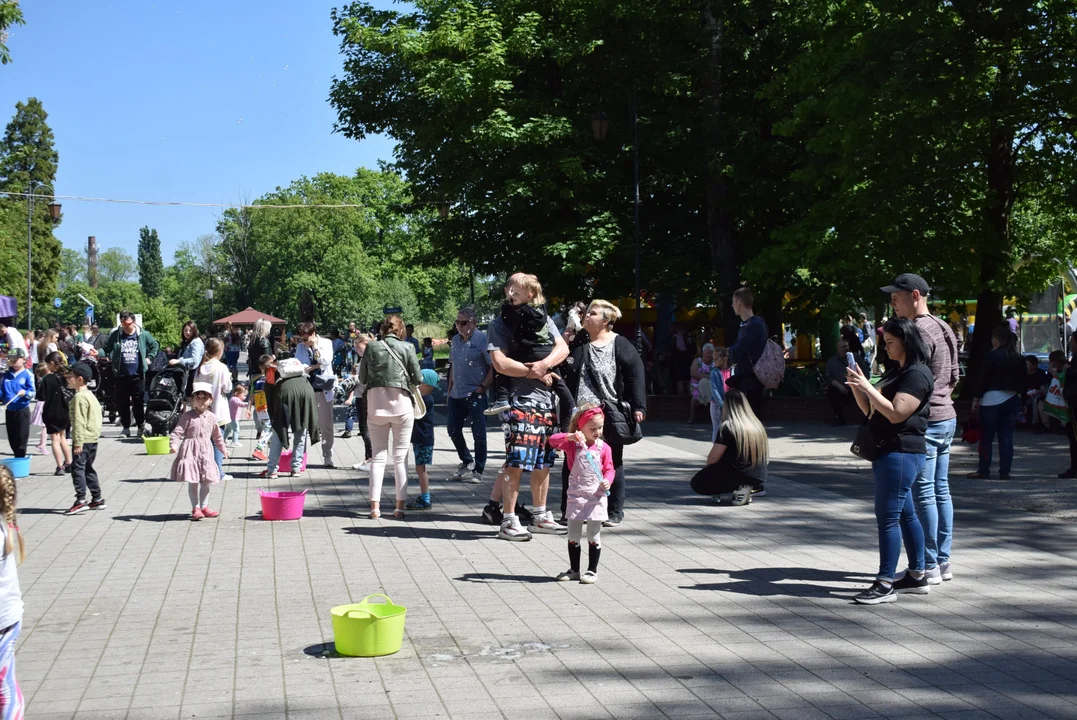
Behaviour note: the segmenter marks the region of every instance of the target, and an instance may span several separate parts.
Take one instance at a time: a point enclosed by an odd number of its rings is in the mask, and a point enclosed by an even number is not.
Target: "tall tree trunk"
[[[989,132],[990,145],[987,158],[987,175],[989,202],[987,210],[991,233],[979,246],[981,288],[977,297],[976,320],[968,362],[968,377],[977,378],[984,358],[991,348],[991,336],[995,327],[1003,322],[1002,308],[1005,284],[1012,267],[1010,218],[1015,196],[1015,131],[1006,119],[1012,95],[1013,69],[1009,62],[1002,62],[1000,66],[992,103],[994,107]],[[966,398],[971,396],[972,383],[966,383],[962,396]]]
[[[704,23],[709,41],[709,57],[704,71],[702,85],[704,104],[704,132],[706,155],[706,195],[708,227],[713,271],[718,281],[719,305],[722,309],[722,317],[727,345],[731,344],[738,334],[739,322],[732,309],[731,296],[739,284],[740,274],[733,247],[731,216],[728,210],[728,185],[722,173],[724,149],[724,121],[722,107],[723,84],[722,71],[723,26],[725,18],[724,0],[704,0],[703,9]]]

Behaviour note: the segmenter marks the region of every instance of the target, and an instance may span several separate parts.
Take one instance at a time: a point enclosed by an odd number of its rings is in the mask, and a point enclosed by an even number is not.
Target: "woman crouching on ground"
[[[707,459],[707,465],[692,478],[691,487],[696,493],[713,496],[717,505],[722,494],[732,493],[732,505],[740,506],[750,503],[752,491],[764,485],[767,477],[768,441],[765,429],[752,410],[744,394],[734,388],[726,393],[722,411],[722,419],[714,438],[714,443]]]
[[[883,375],[877,386],[873,386],[857,365],[847,371],[847,383],[853,391],[857,404],[868,418],[867,423],[878,443],[866,453],[871,455],[875,486],[875,511],[879,535],[880,567],[874,585],[854,597],[857,603],[872,604],[896,601],[896,593],[926,594],[930,590],[925,573],[925,545],[923,528],[916,514],[910,490],[917,475],[924,468],[926,453],[925,433],[927,428],[930,397],[935,381],[927,362],[928,354],[922,338],[913,321],[898,317],[887,322],[882,331],[886,352],[895,367]],[[894,581],[903,539],[911,567]]]

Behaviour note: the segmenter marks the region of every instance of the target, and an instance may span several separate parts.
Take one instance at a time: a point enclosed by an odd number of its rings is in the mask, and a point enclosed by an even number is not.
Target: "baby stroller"
[[[115,400],[115,384],[114,375],[111,363],[107,357],[95,357],[91,356],[82,359],[91,369],[93,376],[87,386],[90,392],[94,394],[102,408],[103,415],[107,415],[108,423],[114,423],[118,411]]]
[[[150,384],[146,415],[146,421],[150,426],[152,436],[158,437],[170,434],[184,409],[184,400],[186,392],[188,369],[180,365],[166,367],[155,374]]]

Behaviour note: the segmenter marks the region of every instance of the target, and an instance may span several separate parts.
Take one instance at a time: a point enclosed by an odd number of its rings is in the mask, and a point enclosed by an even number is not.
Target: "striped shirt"
[[[956,417],[952,399],[952,394],[959,378],[959,365],[957,340],[953,332],[947,324],[931,315],[921,315],[914,319],[927,348],[929,356],[928,363],[934,377],[934,389],[931,396],[929,422],[945,421]]]

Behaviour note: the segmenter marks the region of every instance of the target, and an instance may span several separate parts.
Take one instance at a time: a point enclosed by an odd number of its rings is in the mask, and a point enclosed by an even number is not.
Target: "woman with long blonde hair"
[[[747,505],[751,500],[752,491],[762,487],[766,481],[769,450],[766,430],[753,411],[746,397],[742,392],[731,388],[726,394],[722,412],[722,421],[718,428],[706,465],[691,479],[691,487],[696,493],[713,496],[717,504],[722,494],[732,493],[731,505]]]

